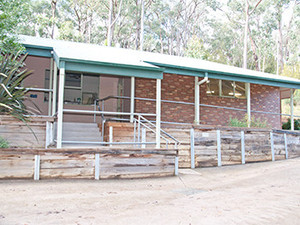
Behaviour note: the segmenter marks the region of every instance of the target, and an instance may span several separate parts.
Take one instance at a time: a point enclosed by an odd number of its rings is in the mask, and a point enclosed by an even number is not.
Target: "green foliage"
[[[24,61],[27,55],[21,55],[21,51],[14,54],[7,54],[3,56],[0,60],[0,113],[5,113],[13,116],[25,122],[26,118],[23,114],[28,114],[27,110],[23,102],[25,100],[25,96],[27,92],[26,89],[16,89],[17,87],[21,87],[24,79],[32,73],[27,71],[27,69],[23,69],[24,65]]]
[[[241,120],[240,120],[237,118],[230,118],[229,121],[229,126],[234,127],[247,127],[247,121]]]
[[[7,140],[6,140],[0,136],[0,148],[9,148],[9,144]]]
[[[282,125],[282,129],[289,130],[291,129],[291,121],[292,120],[288,119],[288,122],[287,122]],[[296,120],[294,120],[294,130],[300,130],[300,119]]]
[[[231,118],[230,116],[229,122],[229,126],[236,127],[247,127],[248,125],[248,118],[246,114],[244,118],[240,120],[236,118]],[[251,122],[250,127],[261,128],[267,128],[269,127],[267,121],[260,118],[255,118],[253,115],[251,118]]]
[[[22,17],[25,12],[27,8],[27,2],[24,0],[1,0],[0,3],[0,45],[1,53],[5,53],[4,54],[13,52],[15,53],[21,49],[22,49],[22,47],[17,41],[17,36],[16,38],[17,31],[21,22],[23,21],[23,17]]]

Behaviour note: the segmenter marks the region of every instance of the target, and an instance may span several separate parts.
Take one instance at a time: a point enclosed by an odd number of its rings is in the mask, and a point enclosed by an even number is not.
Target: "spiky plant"
[[[25,88],[21,88],[23,80],[32,73],[25,68],[24,67],[24,62],[27,54],[23,55],[21,50],[14,54],[8,54],[4,55],[0,53],[1,57],[0,58],[0,113],[8,114],[24,122],[26,121],[25,115],[28,114],[27,110],[24,104],[24,99],[25,101],[27,91]]]

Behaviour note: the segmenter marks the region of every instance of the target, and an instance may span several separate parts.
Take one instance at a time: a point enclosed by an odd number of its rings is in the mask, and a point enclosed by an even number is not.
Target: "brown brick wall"
[[[170,100],[194,103],[194,77],[171,74],[164,74],[164,78],[162,81],[162,100]],[[251,104],[252,110],[280,113],[280,95],[279,88],[275,87],[261,85],[251,84]],[[244,117],[246,113],[245,111],[239,111],[223,109],[219,109],[210,107],[200,107],[201,122],[202,124],[213,125],[228,125],[229,119],[231,117],[236,117],[240,119]],[[187,105],[171,103],[162,103],[162,121],[178,122],[193,123],[194,119],[194,105]],[[200,88],[200,100],[201,104],[213,105],[230,107],[242,109],[246,109],[246,99],[238,99],[214,96],[208,96],[206,93],[206,86],[204,83]],[[156,99],[156,81],[152,79],[148,79],[136,78],[136,85],[135,96],[138,97]],[[155,113],[155,102],[137,100],[135,106],[136,112],[147,113]],[[266,119],[271,126],[280,129],[280,116],[278,116],[252,113],[257,118]]]

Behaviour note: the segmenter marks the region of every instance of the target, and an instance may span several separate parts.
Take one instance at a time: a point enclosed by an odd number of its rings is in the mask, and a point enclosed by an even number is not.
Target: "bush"
[[[27,90],[23,88],[18,90],[22,85],[23,80],[31,74],[31,72],[24,68],[24,63],[26,56],[21,54],[23,53],[20,51],[14,54],[3,54],[0,50],[0,54],[2,57],[0,60],[0,113],[3,113],[11,115],[16,118],[22,121],[26,120],[25,114],[29,114],[23,102],[26,97]]]
[[[0,148],[9,148],[9,144],[4,138],[0,137]]]
[[[292,120],[288,119],[288,122],[287,122],[282,125],[282,129],[289,130],[291,129],[291,121]],[[294,130],[300,130],[300,119],[296,120],[294,120]]]
[[[231,118],[230,116],[229,122],[229,126],[236,127],[248,127],[248,118],[246,114],[244,118],[240,120],[237,118]],[[253,115],[251,118],[251,122],[250,127],[263,128],[267,128],[269,127],[267,121],[268,120],[263,120],[260,118],[255,118]]]

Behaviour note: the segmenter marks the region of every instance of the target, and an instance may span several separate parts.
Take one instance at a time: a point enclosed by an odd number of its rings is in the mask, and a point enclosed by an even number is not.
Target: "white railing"
[[[102,111],[86,110],[64,109],[63,112],[64,113],[86,114],[101,115],[102,121],[102,136],[101,141],[97,142],[81,141],[62,141],[62,143],[85,144],[89,144],[112,145],[131,145],[135,146],[142,147],[146,145],[153,145],[157,142],[146,142],[142,135],[141,130],[141,126],[157,135],[156,129],[156,125],[144,117],[155,117],[157,114],[146,113],[140,114],[142,113],[133,113],[134,119],[134,142],[115,142],[111,141],[107,142],[104,142],[104,124],[106,121],[104,115],[111,116],[128,116],[132,115],[132,113],[126,112],[114,112]],[[176,149],[180,143],[178,140],[171,135],[161,129],[160,130],[160,138],[166,142],[166,149],[170,144],[172,140],[174,145]],[[142,137],[142,142],[141,140]]]

